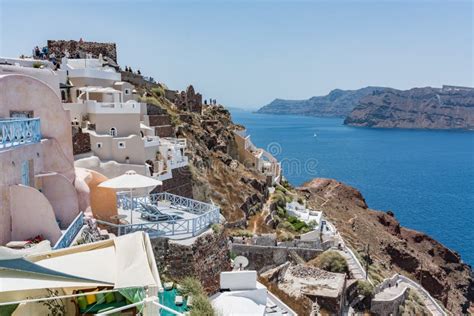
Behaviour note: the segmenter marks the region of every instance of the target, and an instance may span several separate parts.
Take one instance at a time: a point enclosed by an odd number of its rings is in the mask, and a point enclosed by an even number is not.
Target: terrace
[[[40,118],[0,118],[0,149],[6,149],[30,143],[39,143],[41,140]]]
[[[220,218],[220,208],[214,205],[175,195],[166,192],[150,194],[142,196],[135,196],[131,198],[129,192],[117,192],[118,214],[118,223],[96,220],[100,225],[107,226],[107,230],[111,231],[120,236],[137,231],[143,231],[148,233],[152,237],[166,237],[174,239],[185,239],[194,237],[206,230],[213,224],[219,222]]]

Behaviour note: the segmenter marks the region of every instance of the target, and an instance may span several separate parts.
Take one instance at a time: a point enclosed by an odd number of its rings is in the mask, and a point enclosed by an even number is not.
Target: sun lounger
[[[188,307],[192,307],[193,303],[193,296],[191,295],[189,295],[187,299],[187,305]]]

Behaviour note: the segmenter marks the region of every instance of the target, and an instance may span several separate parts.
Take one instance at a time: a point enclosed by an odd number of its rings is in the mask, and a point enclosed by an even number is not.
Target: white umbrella
[[[99,187],[115,189],[129,189],[132,202],[130,207],[131,215],[131,224],[133,218],[132,214],[133,206],[133,195],[132,190],[135,189],[153,187],[157,186],[162,185],[162,181],[138,174],[135,171],[131,170],[120,176],[107,180],[103,182],[98,185]]]

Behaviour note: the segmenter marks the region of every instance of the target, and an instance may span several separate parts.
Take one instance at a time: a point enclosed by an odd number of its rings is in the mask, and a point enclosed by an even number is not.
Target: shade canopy
[[[107,180],[98,185],[99,187],[115,189],[132,189],[147,188],[162,185],[162,181],[158,180],[138,174],[135,171],[131,170],[120,176]]]
[[[76,290],[86,288],[102,286],[112,287],[116,289],[136,287],[156,287],[161,285],[150,243],[149,238],[144,232],[138,232],[108,240],[59,250],[55,250],[18,259],[0,260],[0,302],[9,302],[15,300],[26,299],[31,291],[39,290],[47,288],[52,289]]]

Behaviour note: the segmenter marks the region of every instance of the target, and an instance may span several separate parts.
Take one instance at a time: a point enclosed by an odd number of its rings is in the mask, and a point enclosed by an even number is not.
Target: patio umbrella
[[[132,202],[130,208],[131,216],[130,220],[132,225],[133,215],[132,217],[133,205],[133,189],[147,188],[162,185],[162,181],[152,178],[138,174],[135,171],[131,170],[120,176],[107,180],[98,185],[98,187],[108,188],[122,190],[130,190],[130,195]]]

